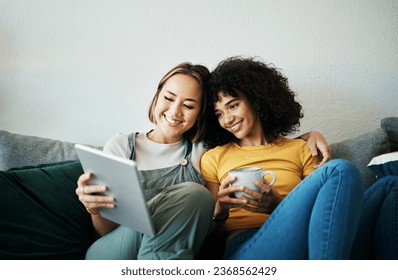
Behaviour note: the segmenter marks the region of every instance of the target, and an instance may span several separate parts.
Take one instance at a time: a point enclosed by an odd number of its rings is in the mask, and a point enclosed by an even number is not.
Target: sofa
[[[56,259],[61,260],[84,259],[86,250],[98,237],[92,225],[90,216],[79,200],[75,192],[77,179],[83,172],[74,149],[74,143],[21,134],[0,130],[0,187],[2,191],[2,203],[0,203],[0,259],[12,260],[17,259]],[[373,167],[368,166],[369,162],[376,157],[398,151],[398,117],[390,117],[381,120],[380,127],[355,137],[331,144],[334,158],[348,159],[356,165],[362,173],[366,187],[368,187],[384,174],[383,170],[384,162],[378,161]],[[198,258],[215,259],[220,256],[202,251]]]

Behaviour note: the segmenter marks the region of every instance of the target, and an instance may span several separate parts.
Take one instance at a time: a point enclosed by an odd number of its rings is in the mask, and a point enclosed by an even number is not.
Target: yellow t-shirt
[[[274,187],[283,197],[285,196],[308,175],[314,171],[314,164],[316,164],[316,159],[312,157],[311,152],[308,147],[306,141],[299,139],[288,139],[281,137],[274,143],[258,146],[245,146],[241,147],[234,143],[232,143],[217,147],[206,152],[201,159],[201,173],[206,181],[216,183],[220,183],[229,176],[227,171],[238,168],[256,166],[261,167],[265,170],[270,170],[274,172],[277,178]],[[232,208],[230,211],[230,216],[226,223],[227,230],[238,230],[243,229],[258,228],[265,222],[269,215],[260,213],[256,213],[245,210],[241,208]]]

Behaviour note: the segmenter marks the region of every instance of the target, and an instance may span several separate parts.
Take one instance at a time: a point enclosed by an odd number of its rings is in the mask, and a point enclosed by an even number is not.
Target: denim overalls
[[[185,150],[184,154],[184,158],[181,159],[180,164],[170,167],[152,170],[148,170],[138,171],[144,186],[147,202],[166,188],[170,186],[185,182],[195,182],[203,186],[204,181],[201,175],[192,165],[191,160],[192,142],[184,138],[184,146]],[[137,133],[133,133],[129,135],[129,141],[131,152],[130,159],[135,161],[135,144]]]
[[[160,169],[139,171],[145,190],[149,209],[151,213],[156,232],[152,237],[138,232],[124,226],[120,226],[97,240],[87,251],[86,259],[193,259],[199,249],[211,226],[214,207],[214,202],[208,190],[203,187],[203,180],[200,174],[191,164],[191,157],[192,143],[188,140],[184,140],[185,154],[178,165]],[[135,146],[136,132],[129,136],[131,152],[130,160],[135,158]]]

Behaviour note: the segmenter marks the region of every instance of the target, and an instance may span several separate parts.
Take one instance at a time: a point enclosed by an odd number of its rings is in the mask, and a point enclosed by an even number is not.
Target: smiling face
[[[253,106],[248,100],[244,94],[239,93],[237,97],[234,97],[226,93],[220,92],[218,94],[218,101],[214,105],[215,114],[221,127],[234,134],[240,141],[241,145],[257,145],[264,144],[264,133],[256,111]]]
[[[185,132],[192,128],[199,116],[202,102],[202,90],[197,80],[190,76],[182,74],[176,74],[168,79],[160,91],[156,102],[156,106],[154,106],[153,113],[154,122],[156,125],[150,135],[150,139],[156,142],[163,143],[174,143],[180,140]]]

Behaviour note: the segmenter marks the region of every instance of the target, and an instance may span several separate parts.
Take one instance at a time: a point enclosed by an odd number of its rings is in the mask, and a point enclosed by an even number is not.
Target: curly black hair
[[[238,97],[238,92],[245,95],[254,106],[258,113],[267,142],[272,142],[279,136],[285,136],[298,130],[300,123],[300,119],[304,116],[302,107],[295,99],[296,94],[289,88],[288,80],[277,68],[265,63],[258,58],[230,57],[223,61],[212,71],[207,90],[207,132],[204,138],[204,143],[207,148],[211,148],[231,142],[238,142],[239,140],[231,133],[220,126],[215,115],[214,107],[214,103],[218,101],[218,95],[221,91],[234,97]]]

